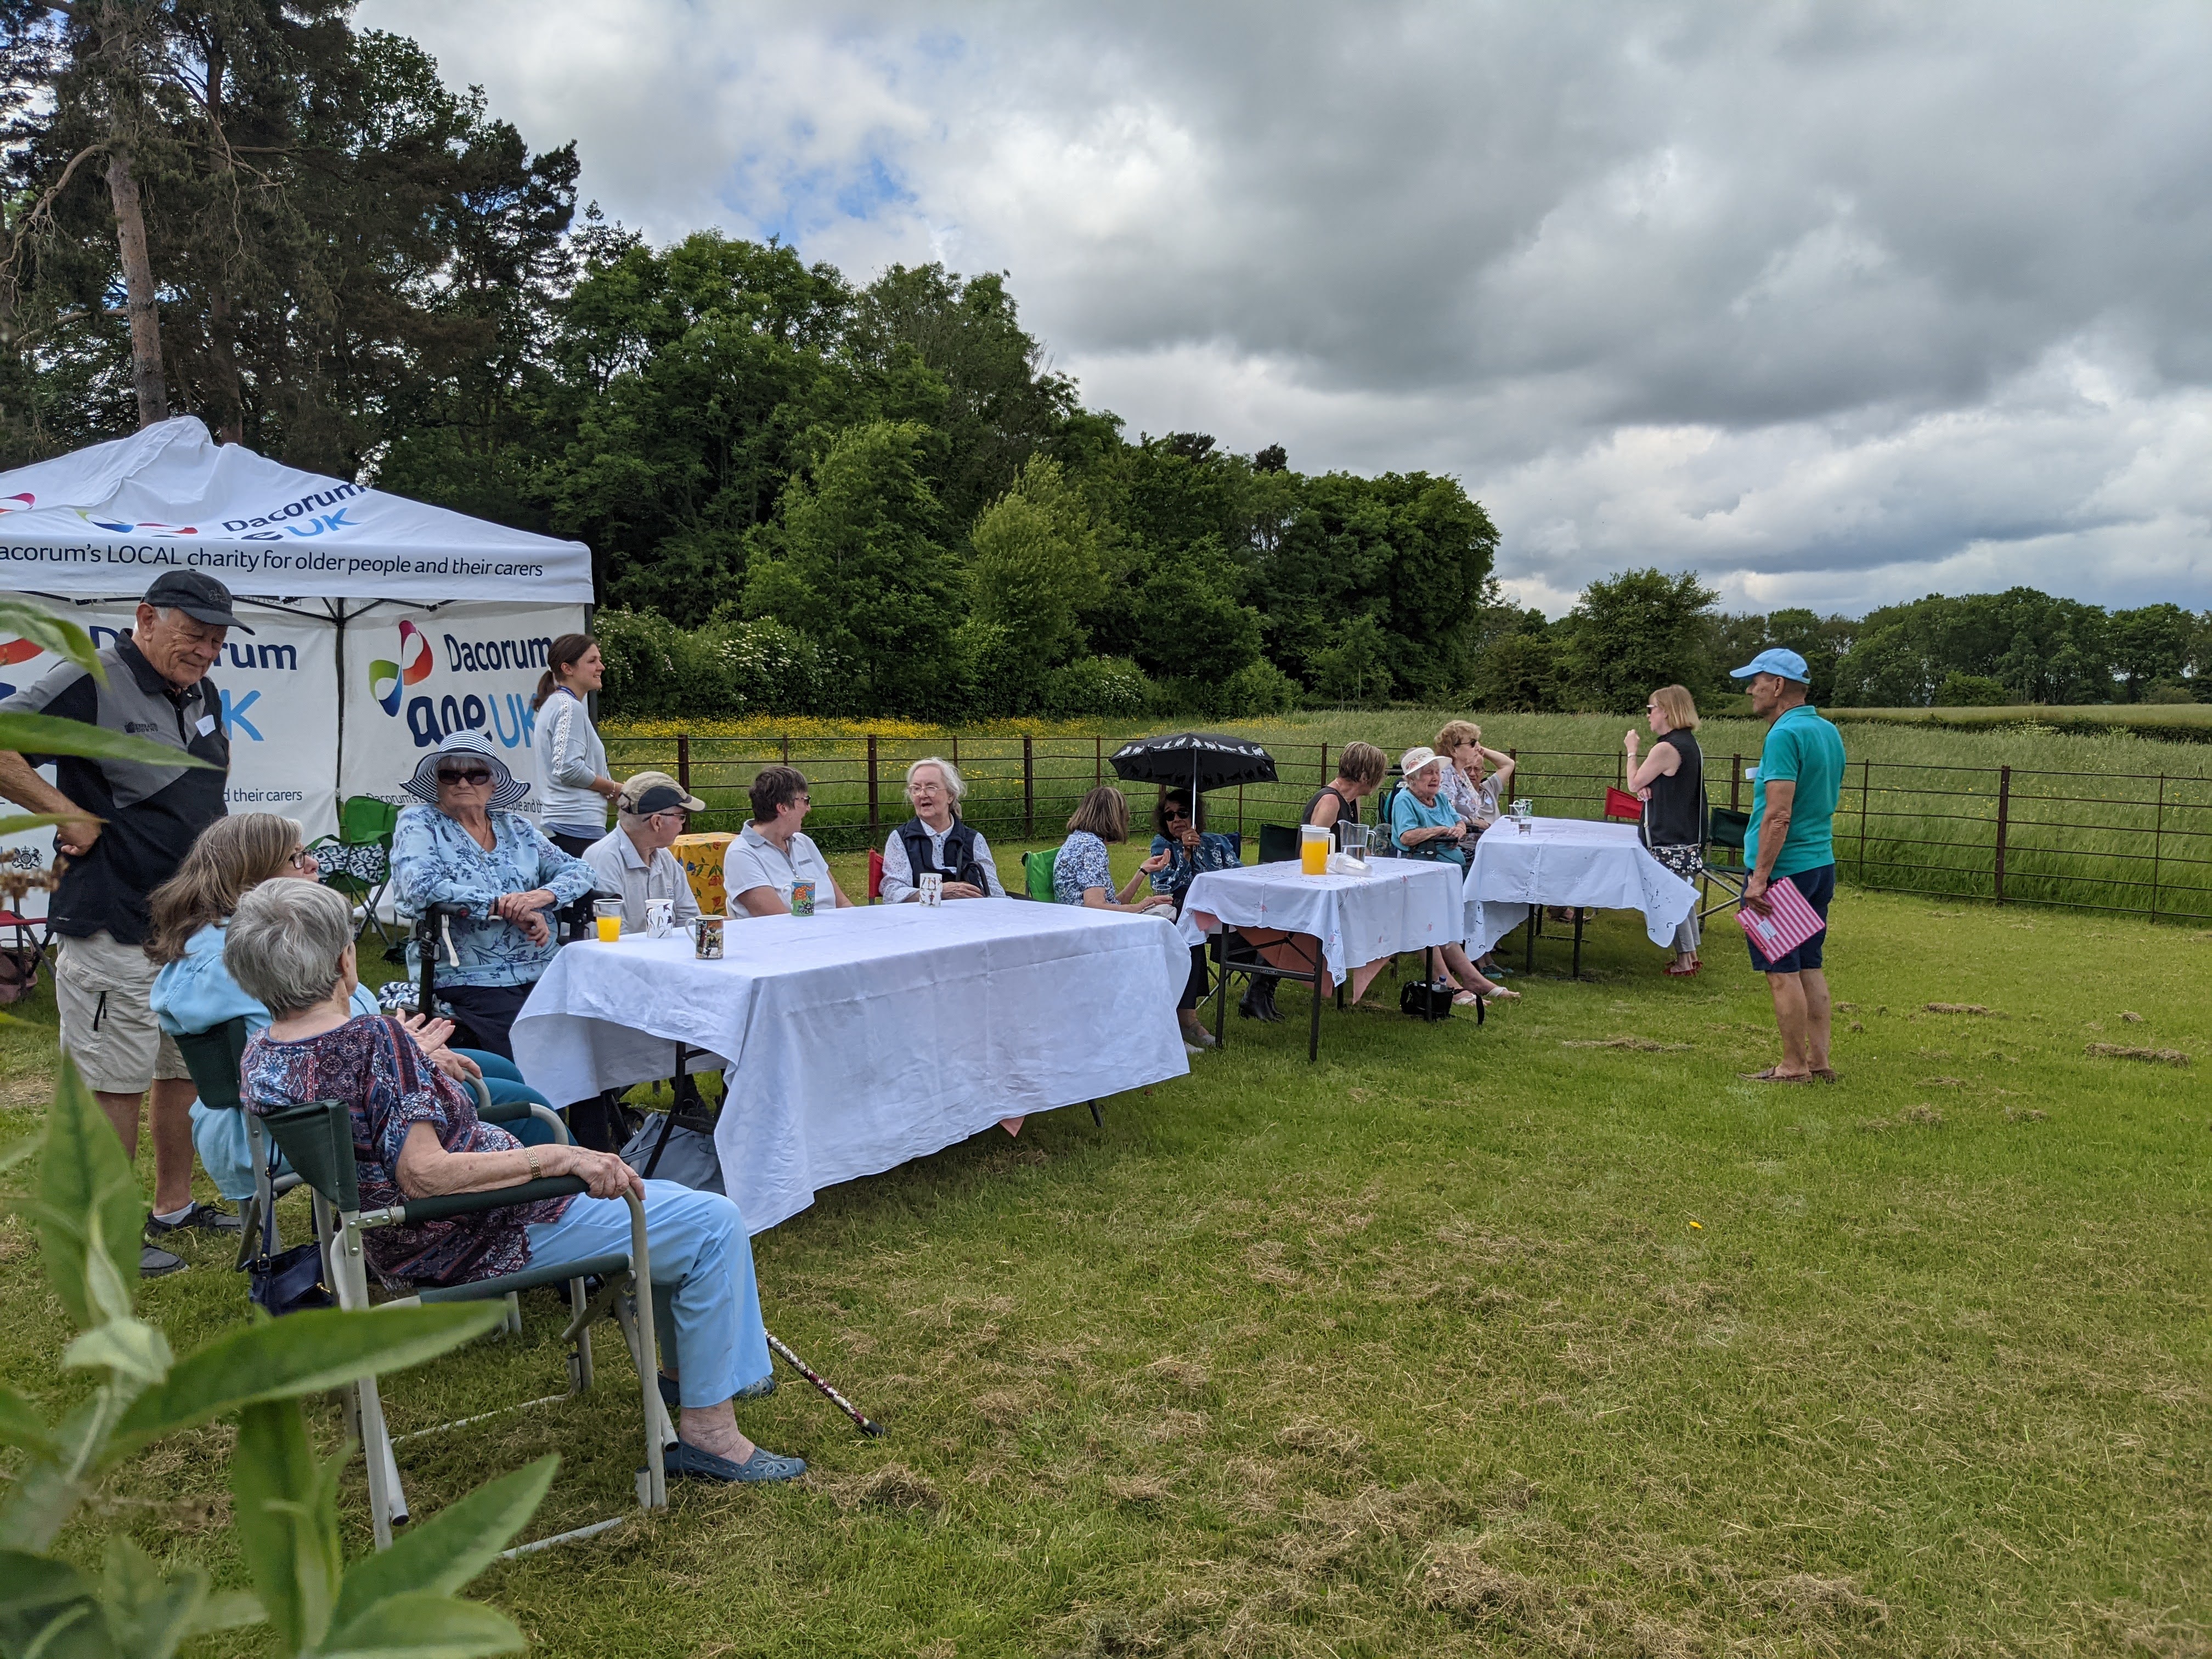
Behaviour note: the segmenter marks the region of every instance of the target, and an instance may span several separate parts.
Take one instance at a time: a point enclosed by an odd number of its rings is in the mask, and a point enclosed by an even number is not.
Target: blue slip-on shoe
[[[807,1466],[802,1458],[780,1456],[759,1447],[742,1463],[733,1462],[679,1440],[664,1448],[664,1472],[668,1477],[699,1479],[726,1483],[765,1484],[791,1481],[805,1474]]]
[[[773,1370],[738,1391],[732,1398],[738,1401],[749,1401],[766,1398],[776,1391],[777,1379]],[[679,1383],[675,1380],[662,1373],[657,1378],[659,1393],[665,1407],[672,1412],[681,1410]]]

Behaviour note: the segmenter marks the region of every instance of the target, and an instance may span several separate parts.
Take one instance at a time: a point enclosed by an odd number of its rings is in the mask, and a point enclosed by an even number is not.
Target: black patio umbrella
[[[1272,756],[1257,743],[1223,734],[1186,732],[1135,740],[1121,747],[1109,758],[1118,778],[1127,781],[1188,787],[1196,793],[1236,785],[1277,781],[1277,773]]]

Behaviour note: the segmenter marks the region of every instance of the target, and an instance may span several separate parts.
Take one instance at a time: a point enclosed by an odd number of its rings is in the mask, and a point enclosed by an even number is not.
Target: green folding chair
[[[1723,898],[1699,909],[1698,920],[1741,902],[1748,872],[1744,862],[1750,814],[1737,810],[1714,806],[1707,808],[1707,825],[1705,839],[1704,874],[1709,884],[1705,896],[1710,897],[1711,885],[1721,888]]]
[[[1058,848],[1024,853],[1022,858],[1027,897],[1048,903],[1058,902],[1054,880]]]
[[[378,913],[391,878],[390,853],[399,807],[374,796],[349,797],[340,806],[338,835],[321,838],[308,848],[319,860],[320,880],[352,900],[359,912],[356,937],[372,930],[387,954],[396,939]]]
[[[174,1039],[191,1076],[200,1103],[210,1110],[239,1110],[244,1120],[253,1164],[254,1192],[244,1211],[237,1267],[242,1270],[254,1253],[257,1226],[266,1223],[268,1255],[276,1255],[282,1249],[276,1225],[275,1200],[301,1183],[296,1174],[286,1174],[272,1180],[269,1173],[266,1138],[259,1118],[243,1109],[240,1074],[242,1055],[249,1039],[246,1018],[240,1016],[204,1032],[178,1035]]]
[[[520,1331],[520,1291],[566,1282],[572,1316],[562,1337],[568,1342],[568,1395],[583,1394],[594,1381],[589,1328],[604,1316],[614,1318],[631,1352],[641,1389],[646,1457],[636,1484],[640,1508],[648,1511],[667,1505],[663,1447],[676,1437],[659,1394],[646,1217],[641,1201],[628,1195],[632,1237],[629,1250],[450,1286],[425,1286],[379,1306],[507,1300],[508,1330]],[[286,1108],[263,1115],[262,1124],[313,1194],[316,1228],[340,1306],[352,1310],[371,1307],[362,1240],[366,1229],[388,1224],[415,1224],[513,1207],[586,1189],[580,1176],[550,1177],[494,1190],[440,1195],[364,1212],[360,1206],[349,1112],[343,1102],[325,1100]],[[382,1410],[377,1378],[372,1374],[354,1385],[347,1399],[349,1425],[366,1449],[375,1547],[390,1547],[393,1525],[408,1518],[407,1505]],[[551,1395],[439,1425],[398,1438],[410,1439],[483,1421],[486,1417],[552,1403],[563,1396]],[[532,1551],[605,1532],[628,1517],[616,1516],[521,1547]],[[527,1110],[552,1124],[564,1145],[568,1137],[556,1115],[534,1104]],[[603,1280],[598,1295],[586,1297],[586,1277]]]

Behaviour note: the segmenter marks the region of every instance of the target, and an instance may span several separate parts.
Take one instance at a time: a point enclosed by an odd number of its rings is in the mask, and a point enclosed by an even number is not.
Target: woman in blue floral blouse
[[[480,732],[458,729],[422,762],[404,788],[426,804],[403,808],[395,826],[391,860],[396,903],[402,915],[420,915],[433,902],[464,903],[469,914],[453,921],[450,933],[459,965],[442,960],[434,969],[438,994],[473,1034],[477,1046],[512,1060],[509,1027],[557,950],[549,911],[592,892],[596,882],[589,866],[556,848],[527,818],[512,810],[527,793]]]
[[[1155,834],[1150,849],[1155,859],[1164,856],[1167,863],[1151,875],[1152,891],[1172,898],[1178,919],[1190,884],[1200,872],[1236,868],[1240,862],[1235,843],[1226,836],[1202,830],[1203,798],[1194,819],[1189,791],[1174,788],[1161,793],[1154,811]],[[1202,1048],[1215,1047],[1215,1040],[1197,1016],[1196,1008],[1210,987],[1206,945],[1191,946],[1191,971],[1176,1010],[1186,1042]]]

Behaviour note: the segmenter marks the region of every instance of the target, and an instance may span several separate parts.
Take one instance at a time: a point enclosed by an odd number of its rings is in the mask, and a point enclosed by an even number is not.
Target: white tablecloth
[[[1642,845],[1635,825],[1537,817],[1528,835],[1517,833],[1510,819],[1501,819],[1478,840],[1465,879],[1464,906],[1469,952],[1485,954],[1525,919],[1534,904],[1641,910],[1653,943],[1666,946],[1697,902],[1698,889],[1666,868]]]
[[[672,1073],[676,1041],[704,1051],[694,1069],[722,1069],[728,1085],[715,1131],[726,1188],[757,1233],[807,1207],[818,1190],[950,1146],[1000,1120],[1087,1101],[1188,1073],[1174,1007],[1189,972],[1188,950],[1164,919],[1007,899],[870,907],[729,921],[722,961],[696,961],[690,936],[564,946],[514,1024],[514,1052],[528,1080],[559,1103]]]
[[[1313,935],[1322,941],[1324,962],[1334,981],[1345,981],[1352,968],[1395,953],[1455,943],[1463,937],[1460,869],[1450,863],[1404,859],[1376,859],[1368,877],[1304,876],[1294,860],[1199,873],[1186,895],[1179,927],[1188,942],[1197,945],[1222,926],[1276,929]]]

